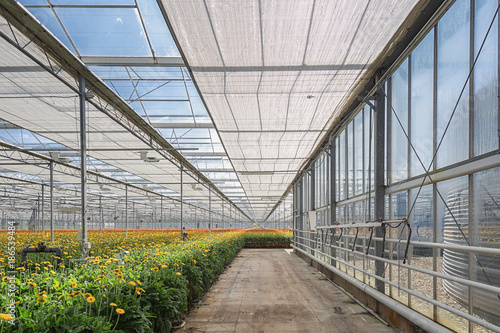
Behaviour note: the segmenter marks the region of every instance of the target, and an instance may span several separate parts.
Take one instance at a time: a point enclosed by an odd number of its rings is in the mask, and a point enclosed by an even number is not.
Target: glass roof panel
[[[104,5],[135,5],[135,4],[134,0],[51,0],[52,4],[57,5],[91,5],[95,6]]]
[[[211,179],[233,179],[235,184],[229,184],[234,191],[228,193],[229,198],[238,199],[238,204],[249,216],[253,216],[251,208],[239,198],[245,193],[235,174],[206,109],[185,67],[151,66],[117,66],[94,66],[90,68],[133,108],[156,128],[175,147],[180,149],[181,154],[185,152],[188,159]],[[70,47],[73,41],[79,56],[111,57],[105,62],[112,61],[112,57],[130,57],[179,56],[156,1],[152,0],[139,0],[137,6],[133,0],[115,1],[84,0],[80,1],[61,0],[53,1],[48,0],[43,3],[35,3],[41,7],[30,7],[29,10],[41,16],[44,12],[47,27]],[[175,176],[175,170],[158,170],[157,166],[149,165],[145,166],[138,160],[127,164],[126,172],[114,169],[113,165],[121,165],[118,153],[105,153],[95,153],[96,160],[89,160],[89,168],[103,169],[102,173],[127,181],[148,182],[152,184],[162,172],[171,173],[169,177]],[[121,147],[127,147],[126,135],[113,132],[112,126],[103,120],[98,113],[94,113],[95,120],[91,127],[96,129],[109,127],[110,131],[100,139],[93,135],[95,142],[114,142]],[[56,141],[65,142],[67,135],[51,132]],[[50,4],[54,4],[53,9],[57,14],[68,34],[69,38],[53,14]],[[71,163],[78,164],[79,160],[76,156]],[[221,185],[222,192],[226,193],[226,187]],[[25,0],[24,4],[34,4],[29,0]],[[180,190],[174,186],[173,191]],[[130,60],[130,64],[134,64],[134,60]]]
[[[140,81],[135,84],[135,89],[137,92],[136,97],[139,97],[143,100],[181,100],[179,99],[186,100],[188,98],[185,87],[183,82],[179,81]]]
[[[142,103],[136,101],[130,103],[131,107],[132,107],[137,111],[138,106],[143,105],[146,111],[149,116],[193,116],[188,101],[166,101],[168,102],[160,101],[142,101]]]
[[[165,81],[163,80],[183,79],[180,67],[166,67],[156,66],[152,67],[146,66],[129,67],[115,66],[92,66],[89,68],[103,80],[130,80],[130,78],[134,80],[158,80]]]
[[[132,8],[55,8],[57,13],[81,55],[90,56],[152,56],[147,40],[144,29],[142,27],[137,9]]]
[[[45,0],[22,0],[20,1],[24,6],[33,5],[47,5],[47,1]]]
[[[75,50],[71,44],[61,25],[59,23],[55,18],[53,11],[49,8],[30,8],[30,12],[46,27],[67,47],[75,54]],[[42,1],[45,3],[46,5],[46,1]]]
[[[138,0],[139,7],[143,16],[146,28],[154,50],[155,56],[181,56],[170,33],[156,1],[144,0]]]

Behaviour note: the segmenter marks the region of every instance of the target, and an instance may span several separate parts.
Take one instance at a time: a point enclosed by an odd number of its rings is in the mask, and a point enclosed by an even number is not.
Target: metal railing
[[[472,279],[462,276],[448,273],[444,267],[443,253],[449,250],[469,257],[478,256],[487,256],[500,260],[500,248],[483,247],[416,241],[411,241],[387,237],[370,237],[370,226],[361,224],[340,226],[346,229],[350,227],[358,232],[344,230],[334,233],[335,226],[313,230],[293,230],[293,247],[313,258],[338,274],[343,273],[376,292],[375,285],[376,280],[383,282],[385,286],[385,295],[397,301],[403,305],[448,328],[460,332],[500,332],[500,318],[498,314],[487,312],[492,305],[485,306],[475,303],[469,304],[463,301],[468,299],[468,293],[477,298],[480,295],[494,295],[489,300],[497,300],[496,308],[500,308],[500,281],[494,279],[487,283],[482,279]],[[460,299],[450,293],[448,287],[451,284],[467,291],[467,296]],[[378,241],[384,243],[383,257],[375,256],[375,245]],[[384,274],[380,276],[375,274],[375,262],[382,262],[385,267]],[[483,267],[485,275],[494,277],[499,267]],[[408,262],[403,264],[404,250],[409,244]]]

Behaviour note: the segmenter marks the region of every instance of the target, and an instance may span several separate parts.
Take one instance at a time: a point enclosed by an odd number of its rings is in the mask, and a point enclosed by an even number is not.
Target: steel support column
[[[42,205],[41,210],[42,208],[41,215],[42,215],[41,220],[41,226],[42,236],[44,236],[44,217],[45,219],[44,212],[44,190],[45,186],[43,185],[41,186],[42,194]]]
[[[385,220],[385,159],[385,95],[382,87],[380,87],[377,92],[375,103],[376,109],[375,108],[374,147],[375,151],[374,152],[374,188],[375,192],[374,197],[375,203],[374,212],[375,220]],[[375,261],[375,274],[382,277],[384,273],[384,263],[381,261]],[[376,256],[382,256],[384,250],[380,241],[376,241],[375,244],[375,252]],[[382,281],[376,280],[376,288],[380,293],[385,293],[385,285]],[[384,231],[380,226],[375,229],[375,236],[379,238],[383,237]]]
[[[128,236],[128,185],[125,185],[125,222],[126,236]]]
[[[180,195],[181,193],[180,202],[180,226],[181,240],[183,236],[183,163],[184,162],[180,161]]]
[[[211,231],[212,217],[211,196],[211,192],[212,192],[210,188],[209,189],[209,219],[208,230],[210,235],[211,235]]]
[[[41,221],[41,199],[39,194],[37,200],[37,205],[36,211],[37,209],[36,216],[36,220],[34,221],[38,222],[34,225],[34,231],[38,232],[42,228],[40,227]]]
[[[80,169],[81,173],[81,207],[82,229],[82,257],[85,258],[88,256],[89,247],[87,233],[87,185],[86,162],[86,118],[85,105],[86,101],[85,96],[85,78],[81,74],[79,78],[80,110],[80,151],[81,165]]]
[[[103,226],[104,224],[103,212],[102,205],[102,196],[99,196],[99,200],[100,214],[100,221],[101,219],[100,228],[100,233],[102,233]]]
[[[54,187],[53,180],[54,179],[53,174],[53,165],[54,165],[53,161],[50,161],[50,218],[51,238],[51,243],[54,243],[54,223],[53,198],[53,191]]]
[[[163,196],[160,196],[160,227],[162,234],[163,232]]]

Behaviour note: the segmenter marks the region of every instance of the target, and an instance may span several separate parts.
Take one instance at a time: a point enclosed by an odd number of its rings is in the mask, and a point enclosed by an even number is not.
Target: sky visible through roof
[[[249,216],[253,215],[242,187],[226,154],[208,113],[185,67],[159,66],[100,66],[88,66],[96,74],[162,135],[173,147],[178,149],[190,163],[194,165]],[[149,0],[20,0],[22,4],[70,50],[79,57],[96,57],[100,59],[123,57],[129,58],[140,57],[153,59],[175,57],[180,57],[179,53],[156,2]],[[57,146],[58,144],[26,130],[3,129],[2,138],[11,138],[14,144],[24,143],[24,137],[34,144]],[[94,159],[94,164],[104,164]]]

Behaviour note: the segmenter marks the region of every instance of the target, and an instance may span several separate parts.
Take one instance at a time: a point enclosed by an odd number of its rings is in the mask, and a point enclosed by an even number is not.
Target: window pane
[[[346,183],[345,174],[346,170],[345,151],[345,131],[342,131],[342,132],[339,137],[339,143],[338,147],[339,155],[338,153],[339,167],[339,200],[342,200],[346,198],[345,187]]]
[[[410,191],[410,206],[414,205],[413,209],[410,216],[410,221],[413,232],[412,233],[412,240],[430,242],[433,240],[433,201],[432,184],[422,187],[419,194],[419,189],[415,188]],[[414,246],[414,253],[418,252],[418,248]]]
[[[88,56],[152,56],[136,9],[132,8],[57,8],[56,10],[62,22],[66,28],[81,55]]]
[[[354,180],[353,174],[354,176],[353,155],[354,148],[353,135],[353,123],[352,121],[348,124],[346,133],[347,139],[347,151],[348,173],[348,198],[352,197],[353,195]]]
[[[474,174],[474,240],[473,245],[477,246],[500,249],[500,188],[498,179],[500,179],[500,168],[493,169]],[[478,254],[476,259],[472,265],[475,275],[475,279],[479,282],[486,284],[491,284],[498,287],[500,286],[500,257],[482,254]],[[475,306],[481,306],[481,311],[477,310],[477,314],[498,325],[500,318],[498,310],[499,302],[497,295],[477,289],[474,293]]]
[[[498,102],[497,98],[498,92],[498,18],[496,18],[491,30],[488,35],[481,52],[477,60],[474,70],[474,155],[479,155],[499,148],[498,131]],[[497,6],[496,2],[484,0],[476,0],[474,40],[474,56],[476,57],[482,44],[495,13]]]
[[[340,200],[340,194],[339,196],[340,190],[340,183],[339,174],[340,166],[339,161],[339,157],[340,141],[338,136],[335,140],[336,140],[335,151],[335,196],[336,194],[335,200],[336,202]]]
[[[437,86],[437,142],[440,142],[456,107],[455,113],[447,130],[441,145],[438,149],[436,161],[438,168],[464,160],[468,157],[469,115],[468,83],[460,97],[460,95],[466,81],[469,70],[469,52],[470,30],[469,16],[470,16],[469,0],[458,0],[443,17],[438,24],[438,43]]]
[[[481,172],[474,175],[474,219],[477,238],[474,240],[475,246],[480,246],[500,248],[500,180],[500,167],[494,169]]]
[[[424,167],[428,169],[433,157],[433,87],[434,65],[434,35],[432,30],[413,52],[411,56],[411,140],[416,152],[410,150],[411,170],[411,176],[418,175],[424,173]],[[420,161],[424,164],[423,168]]]
[[[354,204],[354,222],[358,223],[362,223],[366,222],[365,217],[363,213],[363,202],[357,202],[355,203]]]
[[[363,117],[363,113],[360,111],[354,120],[354,142],[355,146],[354,151],[355,156],[354,159],[355,167],[354,165],[355,173],[355,195],[363,193]]]
[[[408,141],[404,133],[408,131],[408,60],[405,61],[392,77],[392,91],[391,134],[391,181],[395,182],[406,179],[408,175],[407,168],[407,153]],[[401,126],[397,119],[398,117],[401,124]]]
[[[142,13],[146,29],[156,56],[180,56],[180,54],[171,35],[156,1],[138,0],[139,7]]]
[[[345,206],[340,206],[342,207],[339,207],[338,217],[338,221],[341,222],[345,222]]]
[[[29,11],[46,27],[68,48],[75,54],[75,51],[63,29],[55,17],[51,9],[49,8],[30,8]],[[45,0],[45,4],[47,4]]]
[[[374,138],[373,127],[373,112],[369,106],[365,106],[363,113],[364,113],[364,152],[365,158],[364,162],[365,166],[365,192],[367,192],[373,188],[374,184],[373,178],[374,174],[374,156],[373,151],[374,143],[373,136]],[[369,136],[371,132],[371,137]]]
[[[466,245],[463,234],[467,237],[468,233],[468,203],[469,199],[468,188],[468,176],[458,178],[438,183],[437,189],[439,192],[437,200],[437,210],[436,215],[437,227],[436,242],[443,242],[443,237],[447,243]]]
[[[407,218],[408,206],[408,198],[407,191],[396,193],[390,196],[391,204],[391,209],[389,218],[395,220],[401,220]],[[403,224],[395,228],[389,228],[389,234],[391,238],[397,238],[403,234],[403,230],[407,227]],[[404,245],[399,244],[394,246],[398,248],[397,253],[404,251]]]
[[[468,207],[469,201],[468,176],[448,180],[437,184],[437,189],[439,192],[436,199],[436,243],[455,244],[459,244],[464,245],[464,238],[461,231],[468,237]],[[437,251],[438,272],[455,276],[463,274],[468,275],[468,254],[463,252],[447,250]],[[468,289],[462,284],[443,279],[438,279],[436,283],[444,288],[443,292],[438,292],[437,296],[437,300],[449,305],[455,303],[457,299],[453,300],[453,296],[467,297],[464,292]],[[437,319],[439,323],[444,323],[458,332],[466,332],[467,330],[461,328],[468,326],[456,316],[442,309],[437,309]]]
[[[391,219],[398,220],[403,219],[407,217],[407,192],[406,191],[393,194],[391,196],[391,216],[390,214]]]

